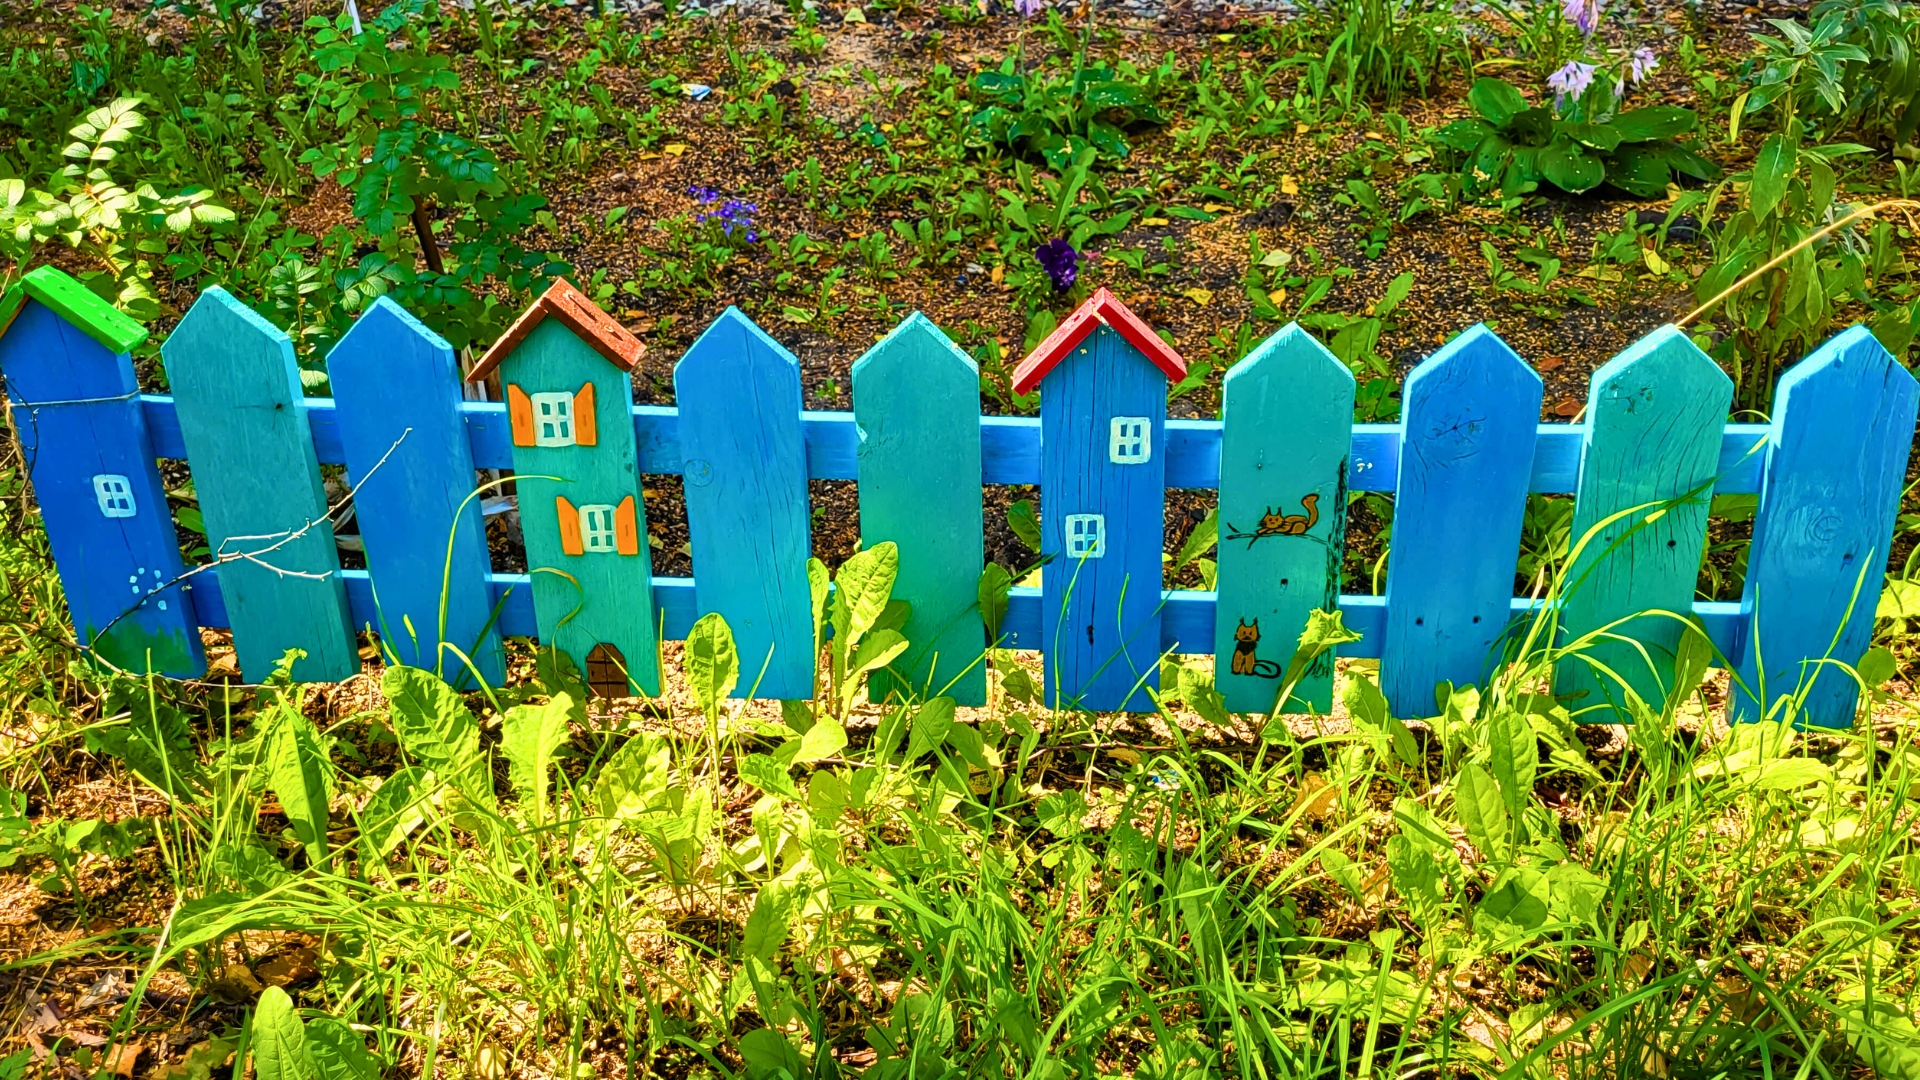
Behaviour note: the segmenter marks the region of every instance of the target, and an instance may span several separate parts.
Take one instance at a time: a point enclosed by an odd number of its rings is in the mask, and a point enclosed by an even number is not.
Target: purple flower
[[[1638,84],[1659,67],[1659,61],[1651,47],[1643,46],[1632,51],[1630,62],[1631,78],[1634,84]]]
[[[1030,19],[1035,17],[1049,5],[1047,0],[1012,0],[1012,6],[1015,12],[1023,18]]]
[[[1598,23],[1602,0],[1564,0],[1563,11],[1565,18],[1574,23],[1584,36],[1592,34]]]
[[[1035,257],[1041,264],[1057,292],[1064,292],[1071,288],[1077,278],[1077,265],[1082,256],[1065,237],[1059,237],[1040,245],[1035,252]]]
[[[1568,98],[1578,99],[1590,85],[1596,70],[1594,66],[1576,61],[1571,61],[1548,77],[1547,85],[1556,92],[1556,106],[1563,106]]]

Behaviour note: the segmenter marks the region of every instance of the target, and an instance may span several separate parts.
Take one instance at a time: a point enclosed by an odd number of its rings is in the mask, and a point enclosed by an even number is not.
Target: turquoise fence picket
[[[807,456],[801,421],[802,395],[798,360],[736,308],[729,307],[699,338],[675,367],[674,376],[685,496],[699,611],[721,613],[733,631],[742,667],[736,695],[808,700],[814,695],[816,666],[806,562],[811,554]]]
[[[1622,704],[1618,681],[1623,679],[1640,699],[1658,709],[1672,686],[1675,654],[1699,575],[1724,423],[1733,389],[1731,380],[1679,330],[1668,325],[1648,335],[1595,371],[1590,382],[1584,451],[1571,533],[1574,543],[1586,544],[1568,571],[1561,617],[1562,643],[1605,629],[1605,634],[1556,667],[1554,691],[1573,711]]]
[[[286,335],[218,286],[207,289],[161,347],[180,431],[191,469],[242,676],[249,682],[263,682],[289,649],[305,650],[292,673],[303,682],[347,679],[360,669],[333,532],[291,342]]]
[[[1403,388],[1403,425],[1386,592],[1387,623],[1381,670],[1382,687],[1396,716],[1432,715],[1437,683],[1484,685],[1497,660],[1497,646],[1510,620],[1519,543],[1543,390],[1541,378],[1483,324],[1466,331],[1413,370]]]
[[[911,604],[912,614],[902,629],[910,650],[893,663],[910,692],[951,695],[961,705],[985,704],[985,641],[978,600],[979,579],[984,560],[978,368],[930,321],[916,311],[857,361],[851,372],[854,417],[859,437],[859,500],[863,546],[893,541],[899,550],[899,568],[893,597]],[[883,670],[870,681],[874,697],[883,701],[901,680]]]
[[[565,282],[546,292],[475,369],[503,370],[506,403],[456,401],[450,350],[390,301],[377,303],[329,358],[340,400],[302,398],[289,340],[219,288],[206,292],[162,348],[176,396],[137,394],[127,353],[142,332],[57,270],[38,269],[0,303],[0,364],[80,640],[117,665],[191,677],[203,670],[199,628],[232,628],[244,678],[263,679],[288,647],[306,650],[297,680],[336,680],[359,670],[352,626],[375,626],[403,660],[430,664],[444,572],[449,640],[480,639],[475,661],[495,680],[501,637],[534,637],[569,654],[598,693],[658,692],[657,638],[681,639],[704,612],[724,614],[741,648],[740,696],[799,698],[814,693],[808,479],[858,480],[864,542],[895,541],[903,555],[895,596],[913,605],[909,651],[875,684],[875,694],[945,688],[967,704],[986,699],[977,590],[983,532],[978,484],[1040,484],[1044,566],[1040,589],[1013,588],[999,632],[1002,645],[1044,653],[1049,704],[1094,709],[1153,709],[1162,654],[1212,652],[1219,688],[1234,711],[1267,710],[1308,611],[1335,607],[1359,636],[1336,655],[1382,660],[1382,682],[1396,714],[1430,715],[1436,684],[1485,684],[1516,621],[1538,616],[1541,600],[1512,594],[1527,493],[1575,494],[1575,537],[1624,510],[1583,549],[1558,612],[1562,643],[1625,619],[1555,674],[1555,690],[1577,710],[1628,688],[1650,702],[1664,697],[1682,616],[1697,624],[1740,680],[1730,707],[1737,720],[1776,714],[1787,696],[1801,721],[1839,727],[1853,718],[1857,687],[1841,669],[1866,650],[1920,400],[1920,387],[1863,328],[1840,335],[1783,378],[1774,424],[1723,424],[1729,381],[1681,333],[1663,327],[1595,372],[1585,424],[1539,424],[1540,378],[1484,326],[1468,330],[1413,371],[1404,387],[1403,425],[1351,424],[1352,377],[1297,326],[1274,335],[1227,376],[1221,421],[1165,419],[1165,391],[1186,372],[1178,353],[1101,289],[1015,370],[1017,391],[1043,390],[1040,417],[979,416],[976,369],[928,320],[912,316],[855,365],[853,413],[803,412],[797,360],[734,308],[711,325],[675,367],[677,407],[631,405],[642,344]],[[1163,588],[1164,491],[1172,487],[1220,490],[1217,592]],[[1742,601],[1691,601],[1712,494],[1761,494]],[[445,531],[481,468],[515,467],[531,574],[492,573],[474,504],[462,510],[449,570]],[[1386,596],[1339,594],[1345,503],[1358,490],[1396,495]],[[695,578],[651,577],[639,478],[646,472],[684,477]],[[217,566],[185,572],[154,459],[189,459]],[[341,571],[319,479],[319,465],[347,465],[371,570]],[[1311,669],[1285,709],[1329,709],[1332,672]]]
[[[1214,639],[1217,685],[1230,711],[1272,712],[1299,635],[1313,610],[1335,610],[1339,599],[1355,381],[1348,368],[1296,324],[1289,324],[1228,371],[1223,390],[1219,488],[1218,584]],[[1329,652],[1302,677],[1284,711],[1331,711],[1334,657]]]
[[[491,686],[505,681],[503,645],[490,621],[493,603],[485,578],[491,566],[478,498],[473,498],[476,476],[467,429],[460,411],[460,373],[451,346],[387,297],[380,297],[328,354],[327,365],[354,498],[353,505],[378,607],[377,619],[367,622],[402,664],[433,670],[440,664],[456,684],[471,686],[471,676],[458,656],[441,652],[441,641],[457,646]]]
[[[1776,414],[1741,602],[1742,642],[1731,711],[1736,720],[1772,719],[1782,697],[1798,698],[1805,723],[1831,728],[1852,725],[1859,689],[1851,674],[1827,661],[1851,665],[1867,650],[1920,405],[1920,390],[1911,374],[1863,327],[1855,327],[1834,338],[1782,377],[1776,396]]]
[[[20,440],[79,643],[109,663],[128,671],[198,678],[206,672],[197,615],[181,577],[185,569],[128,352],[146,339],[147,332],[56,268],[31,270],[0,304],[0,375],[4,375],[10,420]]]

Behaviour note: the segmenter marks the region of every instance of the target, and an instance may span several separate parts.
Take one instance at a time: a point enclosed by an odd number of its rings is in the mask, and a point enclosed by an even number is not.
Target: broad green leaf
[[[1089,810],[1084,795],[1078,790],[1068,790],[1049,794],[1040,799],[1036,807],[1040,826],[1062,838],[1072,837],[1086,831],[1082,819]]]
[[[1471,841],[1495,863],[1505,865],[1509,860],[1511,828],[1507,810],[1498,786],[1492,777],[1477,764],[1467,763],[1462,768],[1456,783],[1455,794],[1456,812]]]
[[[509,709],[502,718],[502,749],[509,762],[509,777],[523,806],[530,810],[530,817],[536,824],[548,821],[549,797],[549,774],[555,754],[570,738],[569,722],[573,702],[564,692],[541,705],[522,704]]]
[[[265,755],[267,785],[277,797],[297,836],[306,847],[311,861],[317,865],[325,858],[331,789],[330,766],[322,738],[309,719],[283,703],[272,710]]]
[[[1766,218],[1786,195],[1789,183],[1797,168],[1797,146],[1782,133],[1774,133],[1766,139],[1756,159],[1748,195],[1748,208],[1757,220]]]
[[[876,630],[863,640],[849,661],[847,679],[850,686],[863,674],[885,666],[902,653],[910,644],[897,630]]]
[[[1191,709],[1209,723],[1224,728],[1232,728],[1231,715],[1225,707],[1223,695],[1218,692],[1214,680],[1207,673],[1190,668],[1181,667],[1177,689],[1181,698]]]
[[[790,932],[794,905],[790,888],[781,881],[771,881],[761,887],[756,896],[744,929],[742,947],[744,955],[764,961],[771,961],[785,942]]]
[[[798,800],[800,794],[789,773],[787,765],[769,755],[754,753],[740,759],[736,767],[740,778],[765,792]]]
[[[1545,874],[1549,892],[1549,908],[1555,918],[1575,922],[1592,922],[1607,892],[1607,883],[1579,863],[1564,862],[1551,867]]]
[[[1920,1080],[1920,1029],[1899,1005],[1899,998],[1878,994],[1868,1001],[1860,988],[1850,988],[1845,1001],[1836,1012],[1848,1043],[1862,1062],[1877,1076],[1891,1080]]]
[[[1440,128],[1431,137],[1432,141],[1447,148],[1463,153],[1472,152],[1494,129],[1482,120],[1469,118],[1455,121]]]
[[[1005,568],[996,563],[987,563],[983,569],[978,585],[978,598],[981,614],[991,642],[998,642],[1002,625],[1008,607],[1013,578]]]
[[[388,776],[356,816],[365,859],[371,863],[384,859],[416,828],[425,821],[429,771],[419,766],[406,766]]]
[[[1510,867],[1501,873],[1474,912],[1473,922],[1476,932],[1490,939],[1495,948],[1510,949],[1520,944],[1550,919],[1551,890],[1545,874],[1530,867]]]
[[[1516,115],[1528,108],[1528,104],[1518,89],[1501,79],[1484,77],[1476,80],[1467,94],[1469,102],[1478,114],[1491,124],[1497,127],[1505,125]]]
[[[1419,764],[1420,750],[1411,732],[1404,723],[1392,716],[1387,700],[1376,684],[1364,677],[1353,677],[1348,680],[1343,692],[1343,698],[1353,722],[1364,729],[1387,735],[1395,757],[1410,768]]]
[[[907,760],[912,761],[933,750],[944,746],[955,719],[956,703],[952,697],[940,696],[930,700],[920,707],[911,721]]]
[[[851,555],[840,567],[835,582],[832,623],[837,649],[843,653],[854,648],[873,626],[888,602],[898,571],[898,548],[891,540]]]
[[[1007,508],[1005,514],[1009,526],[1021,543],[1034,552],[1040,552],[1042,542],[1037,514],[1030,500],[1023,499],[1012,502]]]
[[[1508,812],[1518,819],[1531,800],[1538,763],[1537,739],[1528,717],[1520,711],[1510,708],[1502,708],[1491,717],[1488,729],[1491,754],[1491,772],[1498,781]]]
[[[816,1075],[805,1064],[800,1055],[782,1034],[770,1028],[761,1028],[746,1033],[739,1038],[738,1045],[748,1080],[802,1080]]]
[[[345,1023],[332,1017],[317,1017],[307,1022],[305,1030],[309,1052],[314,1062],[319,1080],[379,1080],[383,1073],[382,1063],[367,1049],[365,1038]]]
[[[1682,631],[1676,647],[1675,681],[1665,706],[1666,711],[1673,712],[1696,692],[1704,679],[1713,661],[1713,647],[1699,626],[1689,623]]]
[[[1540,152],[1538,163],[1541,175],[1556,186],[1570,193],[1583,193],[1599,186],[1606,177],[1605,167],[1598,158],[1583,151],[1578,145],[1557,141]]]
[[[1885,648],[1876,646],[1868,650],[1855,666],[1855,670],[1868,689],[1877,689],[1898,674],[1898,663],[1892,653]]]
[[[664,807],[671,784],[671,746],[665,738],[645,733],[632,737],[601,768],[594,782],[593,795],[598,814],[619,821],[631,819],[642,813]]]
[[[816,646],[821,640],[830,593],[829,573],[823,562],[817,558],[810,557],[807,563],[807,567],[813,627],[813,635]]]
[[[261,995],[251,1018],[250,1036],[256,1080],[318,1080],[318,1069],[308,1046],[305,1029],[287,992],[278,986],[269,986]]]
[[[391,722],[403,749],[472,801],[487,806],[493,805],[491,779],[480,751],[478,725],[458,694],[431,672],[398,665],[385,670],[381,688],[391,705]]]
[[[1209,509],[1208,513],[1193,529],[1183,543],[1174,561],[1174,569],[1178,571],[1216,547],[1218,535],[1218,511],[1216,507]]]
[[[798,754],[794,759],[795,764],[804,764],[814,762],[836,755],[848,744],[848,738],[845,730],[839,722],[831,717],[821,717],[801,738]]]
[[[1645,142],[1671,138],[1695,129],[1697,117],[1693,110],[1671,106],[1651,106],[1627,110],[1618,114],[1611,120],[1610,125],[1624,142]]]
[[[733,635],[724,618],[717,612],[710,612],[700,618],[689,632],[685,645],[685,665],[686,675],[696,701],[710,719],[716,715],[719,705],[734,689],[739,673],[739,662]]]

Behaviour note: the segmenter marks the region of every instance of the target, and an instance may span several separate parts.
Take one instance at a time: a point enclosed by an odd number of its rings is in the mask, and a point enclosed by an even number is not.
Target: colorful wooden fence
[[[658,640],[681,638],[702,613],[721,612],[740,642],[743,695],[807,697],[813,688],[808,479],[858,480],[864,543],[896,542],[910,648],[881,684],[984,700],[981,484],[1040,484],[1045,566],[1040,589],[1014,588],[1001,628],[1001,645],[1043,651],[1051,705],[1149,709],[1163,653],[1214,654],[1218,686],[1233,710],[1271,711],[1307,613],[1336,606],[1361,637],[1338,652],[1381,659],[1381,681],[1397,714],[1431,714],[1436,683],[1483,684],[1538,602],[1512,593],[1527,493],[1574,493],[1578,551],[1559,613],[1561,640],[1610,631],[1555,671],[1555,688],[1576,710],[1608,703],[1623,684],[1657,702],[1671,683],[1683,618],[1698,624],[1740,678],[1730,710],[1752,720],[1792,703],[1805,723],[1850,724],[1858,693],[1842,669],[1866,650],[1920,402],[1917,383],[1864,328],[1841,334],[1784,376],[1772,424],[1725,424],[1729,381],[1679,330],[1661,328],[1594,373],[1584,424],[1539,424],[1541,379],[1489,329],[1475,326],[1429,357],[1405,381],[1402,425],[1352,425],[1352,376],[1297,326],[1281,330],[1228,373],[1221,421],[1168,420],[1164,392],[1185,362],[1103,289],[1020,365],[1017,388],[1044,387],[1040,418],[980,415],[976,366],[926,319],[915,314],[854,365],[852,413],[804,411],[797,359],[738,310],[728,309],[674,367],[678,408],[632,406],[630,377],[643,347],[570,285],[556,284],[479,365],[504,383],[504,403],[464,402],[448,345],[388,300],[377,302],[327,358],[337,399],[303,398],[288,339],[220,288],[204,294],[162,348],[174,396],[138,394],[128,354],[145,333],[56,270],[39,268],[0,307],[0,367],[80,640],[119,666],[187,677],[205,673],[200,627],[231,627],[242,676],[259,681],[288,648],[305,650],[296,678],[334,680],[358,670],[354,631],[372,628],[404,662],[428,665],[459,651],[448,669],[500,680],[503,637],[540,637],[589,670],[617,664],[635,690],[659,691]],[[1219,489],[1218,591],[1162,589],[1164,490]],[[1693,601],[1713,494],[1759,495],[1744,595],[1738,603]],[[1397,495],[1385,596],[1339,594],[1350,492]],[[641,484],[647,473],[683,476],[695,578],[652,577]],[[531,575],[493,573],[479,515],[476,469],[514,469]],[[188,459],[216,566],[188,572],[157,460]],[[324,464],[345,465],[369,570],[342,570],[320,479]],[[1285,709],[1329,709],[1332,664],[1309,670]]]

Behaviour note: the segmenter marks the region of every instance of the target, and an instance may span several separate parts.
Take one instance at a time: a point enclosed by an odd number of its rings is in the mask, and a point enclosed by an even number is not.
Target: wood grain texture
[[[1832,339],[1782,378],[1776,396],[1774,434],[1756,516],[1741,609],[1747,635],[1729,708],[1734,720],[1777,719],[1824,727],[1847,727],[1853,723],[1859,687],[1848,673],[1818,661],[1857,662],[1868,647],[1920,403],[1920,389],[1909,372],[1863,327],[1855,326]]]
[[[1041,404],[1042,555],[1051,558],[1042,575],[1046,696],[1052,707],[1137,711],[1154,708],[1148,690],[1158,687],[1165,483],[1165,376],[1115,331],[1102,325],[1045,375]],[[1151,456],[1145,463],[1117,465],[1109,460],[1111,418],[1136,417],[1148,419]],[[1070,515],[1097,514],[1104,520],[1105,555],[1075,560],[1067,555],[1064,523]],[[1191,651],[1208,648],[1210,633],[1185,646]]]
[[[899,570],[892,596],[912,604],[912,615],[902,631],[911,646],[891,667],[904,678],[905,686],[890,672],[876,673],[869,685],[877,701],[896,691],[953,697],[959,704],[977,706],[985,703],[984,630],[979,611],[978,584],[984,560],[977,365],[929,320],[916,311],[855,363],[851,375],[854,414],[859,436],[859,501],[863,547],[893,540],[899,550]]]
[[[619,506],[630,497],[638,503],[642,493],[633,427],[622,423],[601,423],[595,446],[514,446],[513,461],[540,643],[563,652],[584,675],[593,647],[604,643],[618,650],[626,665],[630,689],[649,696],[660,693],[660,666],[657,630],[652,611],[650,553],[644,546],[634,555],[585,549],[579,526],[578,507]],[[585,383],[593,383],[595,408],[617,417],[632,409],[631,376],[582,339],[561,319],[547,319],[536,325],[500,363],[501,379],[529,393],[577,393]]]
[[[1337,610],[1345,521],[1347,459],[1350,454],[1355,381],[1347,367],[1295,323],[1271,336],[1227,373],[1223,389],[1220,479],[1215,684],[1231,711],[1272,712],[1289,662],[1312,610]],[[1329,651],[1303,677],[1283,711],[1331,712],[1334,655]]]
[[[478,498],[468,499],[475,487],[475,468],[460,411],[459,369],[451,346],[391,300],[381,296],[329,353],[327,363],[354,496],[355,516],[379,605],[373,627],[402,664],[441,672],[458,686],[472,687],[472,673],[458,657],[439,648],[444,640],[468,656],[489,685],[500,686],[505,679],[503,646],[498,631],[487,628],[493,602],[485,582],[491,566]]]
[[[5,376],[11,423],[18,435],[79,642],[110,663],[131,672],[197,679],[207,673],[196,616],[189,594],[174,582],[185,568],[150,440],[131,362],[125,352],[115,352],[35,299],[27,299],[0,341],[0,370]],[[126,478],[132,515],[109,517],[103,512],[94,480],[102,475]]]
[[[1414,369],[1403,388],[1403,434],[1386,590],[1387,620],[1381,683],[1396,716],[1431,716],[1437,683],[1483,685],[1499,659],[1497,646],[1509,621],[1520,533],[1543,388],[1540,377],[1483,324],[1466,331]]]
[[[1591,379],[1584,450],[1571,536],[1580,549],[1567,574],[1561,613],[1562,645],[1604,628],[1606,635],[1556,667],[1553,691],[1583,720],[1613,723],[1625,718],[1620,681],[1657,710],[1672,686],[1674,655],[1683,627],[1677,619],[1645,612],[1689,613],[1701,562],[1723,427],[1733,388],[1730,378],[1677,328],[1667,325],[1647,336],[1595,371]]]
[[[699,612],[720,612],[733,632],[742,666],[735,696],[806,700],[814,695],[816,669],[806,565],[810,552],[809,502],[799,366],[795,357],[738,310],[730,306],[700,337],[677,364],[674,375],[678,414],[678,436]]]
[[[220,581],[243,679],[263,682],[289,648],[306,650],[291,672],[298,681],[338,681],[360,671],[335,544],[291,343],[286,335],[217,286],[205,290],[162,348],[210,547],[221,564]]]

